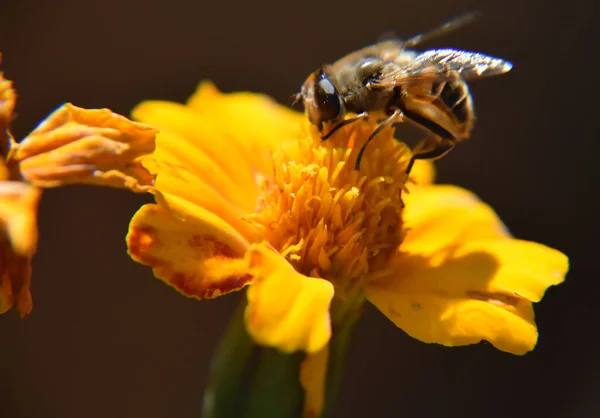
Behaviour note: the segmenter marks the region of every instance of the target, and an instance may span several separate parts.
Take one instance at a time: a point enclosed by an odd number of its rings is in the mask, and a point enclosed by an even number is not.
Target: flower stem
[[[254,348],[253,342],[245,331],[243,315],[245,304],[240,302],[216,351],[212,361],[208,385],[204,394],[202,413],[202,418],[224,418],[240,416],[247,394],[244,389],[248,384],[243,380],[247,379],[247,373]]]
[[[303,357],[302,352],[290,355],[281,353],[274,349],[255,345],[245,329],[244,318],[244,311],[246,304],[244,298],[237,308],[213,359],[208,386],[204,394],[202,418],[300,418],[302,412],[303,392],[298,379],[300,363]]]
[[[319,418],[325,418],[331,414],[341,385],[347,354],[352,332],[356,324],[362,313],[362,308],[364,301],[362,298],[356,298],[352,304],[348,303],[339,303],[339,300],[334,299],[331,310],[332,322],[332,336],[329,345],[329,357],[326,381],[325,396],[325,403],[323,412]]]
[[[245,297],[236,309],[223,338],[214,356],[209,378],[209,383],[204,395],[202,414],[202,418],[302,418],[304,403],[304,391],[300,383],[300,365],[305,356],[302,352],[284,354],[275,349],[256,345],[245,330],[244,317]],[[344,315],[345,321],[332,323],[333,333],[329,347],[330,353],[326,381],[324,410],[319,418],[323,418],[331,412],[341,381],[350,334],[358,316],[354,310],[351,315]]]

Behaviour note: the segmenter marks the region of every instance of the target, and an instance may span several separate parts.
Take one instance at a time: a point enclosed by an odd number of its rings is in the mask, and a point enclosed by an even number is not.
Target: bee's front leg
[[[334,133],[341,128],[362,119],[366,119],[370,118],[368,112],[362,112],[353,117],[350,118],[342,121],[335,126],[326,134],[321,137],[322,140],[327,140]]]
[[[359,171],[360,167],[360,163],[362,159],[363,154],[366,148],[370,141],[386,127],[403,121],[404,115],[400,109],[396,109],[387,119],[383,120],[371,134],[362,146],[358,153],[357,158],[355,164],[355,170]]]

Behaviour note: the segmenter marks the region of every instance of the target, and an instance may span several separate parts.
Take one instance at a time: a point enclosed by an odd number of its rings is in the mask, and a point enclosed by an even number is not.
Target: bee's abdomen
[[[443,87],[438,87],[439,97],[460,124],[469,123],[474,116],[473,113],[473,108],[470,93],[467,84],[461,80],[454,81],[448,81],[444,83]]]

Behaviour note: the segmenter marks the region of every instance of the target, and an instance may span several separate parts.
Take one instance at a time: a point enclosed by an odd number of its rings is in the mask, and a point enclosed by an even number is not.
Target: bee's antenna
[[[423,42],[455,30],[470,23],[478,17],[478,12],[467,12],[452,19],[432,30],[423,34],[419,34],[403,42],[403,46],[406,48],[411,48]]]
[[[290,96],[290,99],[293,99],[293,101],[290,107],[292,108],[303,101],[303,98],[301,93],[297,93]]]

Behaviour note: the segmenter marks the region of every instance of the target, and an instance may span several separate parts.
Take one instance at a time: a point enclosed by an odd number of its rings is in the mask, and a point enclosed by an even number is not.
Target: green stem
[[[301,418],[304,400],[304,392],[300,384],[300,365],[305,356],[303,353],[284,354],[274,349],[255,345],[245,329],[244,319],[245,297],[237,308],[213,359],[208,386],[204,395],[202,418]],[[334,302],[332,309],[332,325],[333,331],[330,347],[325,398],[325,409],[320,418],[323,418],[331,412],[341,382],[345,359],[352,328],[359,316],[359,309],[349,309],[347,304],[337,306]],[[335,310],[340,315],[334,315],[333,308],[344,308]]]
[[[244,403],[246,391],[244,389],[247,384],[245,380],[249,367],[252,354],[254,350],[254,343],[245,331],[244,319],[243,314],[246,303],[239,303],[213,358],[209,378],[209,383],[204,393],[202,418],[211,418],[240,417]]]
[[[329,345],[329,356],[326,382],[324,411],[319,418],[326,418],[332,411],[336,401],[342,380],[351,335],[355,325],[362,314],[362,308],[364,301],[361,297],[360,299],[355,299],[354,303],[340,303],[334,299],[331,310],[332,322],[332,336]]]

